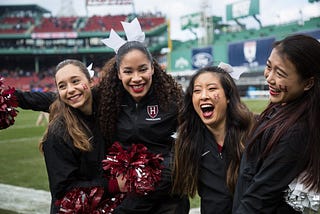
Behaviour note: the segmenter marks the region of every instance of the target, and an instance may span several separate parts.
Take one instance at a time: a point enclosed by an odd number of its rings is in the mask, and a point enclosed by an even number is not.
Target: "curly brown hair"
[[[164,71],[156,60],[151,55],[149,51],[142,43],[134,41],[135,42],[128,42],[119,49],[117,55],[108,61],[106,63],[102,69],[106,75],[102,79],[99,85],[100,97],[100,102],[99,117],[101,129],[108,143],[111,144],[112,139],[116,129],[116,125],[120,109],[121,102],[125,91],[121,81],[118,77],[119,65],[123,57],[129,52],[133,50],[138,50],[145,54],[150,61],[151,61],[154,68],[154,73],[152,77],[152,83],[151,87],[154,91],[155,95],[159,102],[161,108],[168,109],[170,104],[174,103],[178,106],[181,106],[183,93],[181,85],[176,82],[172,76]]]

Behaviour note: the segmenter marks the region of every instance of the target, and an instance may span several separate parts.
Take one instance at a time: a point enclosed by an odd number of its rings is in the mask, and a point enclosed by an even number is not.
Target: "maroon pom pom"
[[[109,214],[113,213],[114,209],[121,203],[124,197],[123,194],[118,194],[111,198],[105,199],[106,200],[101,200],[104,193],[103,187],[94,187],[90,188],[77,188],[73,189],[66,194],[62,199],[55,202],[55,205],[59,207],[59,214]]]
[[[147,147],[142,144],[134,144],[127,150],[122,148],[119,142],[115,142],[109,150],[108,154],[105,160],[102,161],[104,170],[109,172],[112,176],[116,177],[122,173],[126,179],[126,187],[130,193],[136,193],[141,195],[145,195],[155,190],[156,184],[160,181],[161,177],[161,172],[163,167],[160,163],[163,161],[163,157],[159,154],[154,154],[148,151]]]
[[[85,213],[92,213],[97,207],[98,203],[99,203],[104,191],[102,187],[95,187],[91,188],[77,188],[73,189],[66,194],[61,200],[56,201],[55,205],[60,207],[59,212],[61,214],[65,214],[78,213],[76,214]]]
[[[14,108],[18,107],[18,104],[16,96],[14,95],[15,89],[16,88],[8,86],[8,88],[6,88],[3,82],[5,78],[0,77],[0,129],[4,129],[14,124],[15,120],[13,119],[17,116],[17,112],[19,112]]]

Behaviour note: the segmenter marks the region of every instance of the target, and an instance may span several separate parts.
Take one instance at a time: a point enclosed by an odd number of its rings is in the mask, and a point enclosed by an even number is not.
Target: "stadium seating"
[[[104,32],[108,31],[112,28],[116,31],[123,30],[122,28],[121,21],[126,21],[127,16],[123,15],[117,15],[115,16],[107,15],[105,16],[93,16],[89,18],[88,19],[86,24],[84,28],[81,29],[81,31],[91,32],[94,31],[100,31]]]
[[[6,34],[19,33],[23,33],[27,31],[34,23],[34,19],[30,17],[2,17],[4,18],[0,19],[0,34]]]
[[[44,17],[41,22],[39,26],[38,24],[34,29],[33,32],[37,33],[44,32],[70,32],[78,30],[74,28],[75,21],[79,18],[75,17],[52,17],[48,18]]]

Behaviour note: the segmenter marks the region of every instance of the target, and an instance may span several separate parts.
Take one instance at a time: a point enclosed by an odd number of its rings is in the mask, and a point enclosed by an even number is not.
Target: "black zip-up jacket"
[[[124,147],[128,147],[134,144],[142,143],[147,147],[149,151],[155,154],[161,154],[164,158],[162,173],[161,180],[155,191],[146,196],[140,197],[126,197],[120,205],[115,211],[115,213],[150,213],[157,210],[154,209],[161,204],[168,204],[177,203],[178,198],[172,198],[170,195],[171,187],[172,147],[174,143],[174,139],[172,136],[176,131],[178,123],[177,119],[178,113],[177,105],[174,103],[170,103],[168,109],[160,108],[160,104],[153,92],[152,87],[144,98],[142,98],[138,103],[134,101],[131,95],[126,91],[121,103],[121,108],[117,123],[117,130],[115,137]]]
[[[198,193],[201,199],[201,214],[231,214],[232,208],[232,196],[226,184],[226,175],[227,167],[229,163],[225,145],[220,153],[218,149],[218,146],[213,136],[207,128],[204,128],[204,140],[205,138],[204,147],[202,153],[202,157],[200,163],[200,167],[198,189]]]
[[[106,193],[108,190],[108,181],[103,174],[102,161],[105,157],[106,153],[106,145],[96,119],[97,107],[95,92],[93,95],[94,102],[93,107],[93,115],[89,116],[83,114],[74,108],[74,112],[80,120],[82,120],[88,126],[92,133],[92,151],[86,152],[81,151],[74,146],[67,132],[65,124],[62,119],[54,125],[54,130],[49,129],[47,138],[43,145],[44,156],[48,175],[50,191],[52,196],[51,213],[57,213],[58,209],[54,204],[56,200],[60,199],[70,190],[77,187],[94,187],[99,186],[104,188]],[[43,111],[47,111],[49,106],[55,98],[55,93],[27,92],[22,93],[18,90],[15,94],[18,98],[19,106],[25,109],[30,109]]]
[[[254,214],[258,213],[269,214],[279,213],[284,214],[298,213],[284,201],[284,192],[288,187],[292,180],[298,176],[302,172],[305,165],[305,160],[301,159],[307,145],[307,139],[305,131],[306,126],[303,120],[288,129],[285,134],[281,137],[277,145],[273,148],[268,156],[262,159],[260,157],[270,138],[274,132],[275,126],[265,131],[262,137],[254,143],[253,151],[249,154],[245,152],[242,158],[238,180],[233,205],[233,213],[238,214]],[[265,120],[270,120],[272,115],[266,116]],[[259,130],[259,126],[256,130]]]
[[[153,93],[153,89],[150,89],[147,95],[141,99],[139,103],[135,102],[130,94],[126,92],[121,103],[121,108],[118,119],[116,137],[124,147],[128,147],[133,144],[142,143],[153,153],[160,153],[165,156],[170,155],[174,140],[172,136],[175,132],[177,127],[177,118],[178,112],[176,104],[173,103],[169,104],[169,108],[166,110],[160,108],[160,104]]]

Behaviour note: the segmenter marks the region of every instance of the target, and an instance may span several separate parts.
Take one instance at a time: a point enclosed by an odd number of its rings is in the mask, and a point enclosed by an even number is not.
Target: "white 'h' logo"
[[[147,106],[147,110],[148,114],[151,118],[155,118],[158,114],[158,105],[153,105],[155,106]]]

